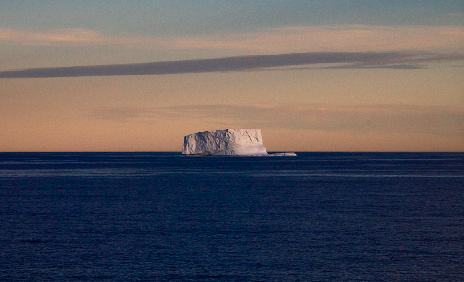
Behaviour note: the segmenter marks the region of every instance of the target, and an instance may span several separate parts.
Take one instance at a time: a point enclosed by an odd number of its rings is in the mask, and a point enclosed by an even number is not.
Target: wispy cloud
[[[155,47],[163,44],[161,38],[142,36],[123,36],[107,35],[101,32],[93,30],[76,28],[72,29],[62,29],[45,31],[41,32],[4,28],[0,28],[0,42],[5,42],[29,45],[57,45],[72,46],[107,45],[126,47],[136,47],[151,46]]]
[[[190,106],[177,106],[160,109],[164,113],[169,112],[174,116],[192,119],[215,120],[215,119],[226,120],[233,124],[245,127],[280,128],[332,131],[379,132],[395,132],[427,134],[446,136],[464,137],[464,130],[462,126],[464,122],[464,109],[456,107],[457,108],[434,106],[404,105],[371,105],[349,106],[323,105],[308,105],[290,106],[268,105],[192,105]]]
[[[204,125],[209,125],[213,128],[219,126],[228,127],[282,129],[315,130],[334,132],[347,132],[368,133],[372,132],[383,133],[393,133],[426,134],[440,136],[464,138],[464,109],[459,107],[407,105],[365,105],[351,106],[329,105],[277,105],[273,104],[251,105],[215,104],[217,105],[191,105],[156,108],[109,108],[95,109],[90,112],[90,118],[97,119],[111,120],[117,122],[148,122],[161,119],[178,120],[195,120]]]
[[[242,50],[265,52],[275,52],[328,51],[332,52],[339,51],[361,52],[368,51],[376,51],[434,50],[464,47],[464,26],[446,26],[440,27],[418,26],[399,26],[395,27],[387,26],[344,25],[340,26],[317,26],[287,27],[248,33],[194,37],[187,37],[175,38],[172,42],[175,48],[227,49]]]
[[[34,78],[57,77],[102,76],[127,75],[157,75],[238,71],[295,66],[325,64],[343,64],[333,67],[350,68],[381,67],[388,68],[404,68],[409,69],[420,64],[435,62],[460,61],[464,59],[464,54],[451,54],[447,55],[427,53],[397,52],[356,52],[351,53],[341,52],[317,52],[313,53],[300,53],[269,55],[256,55],[194,60],[170,61],[147,63],[83,66],[29,69],[10,71],[0,71],[0,78]]]
[[[0,42],[8,42],[17,44],[82,46],[87,45],[108,45],[129,48],[197,49],[216,50],[234,50],[270,54],[290,52],[359,52],[372,51],[377,52],[390,51],[458,49],[464,47],[464,26],[377,26],[355,25],[336,25],[334,26],[302,26],[277,28],[245,33],[174,36],[120,35],[105,34],[96,30],[80,29],[68,29],[50,30],[41,32],[4,28],[0,28]]]
[[[94,109],[90,111],[90,117],[93,119],[103,120],[122,121],[128,121],[132,119],[136,119],[154,112],[153,109],[127,108],[129,107],[119,107],[117,108],[103,108],[97,109],[99,110]]]

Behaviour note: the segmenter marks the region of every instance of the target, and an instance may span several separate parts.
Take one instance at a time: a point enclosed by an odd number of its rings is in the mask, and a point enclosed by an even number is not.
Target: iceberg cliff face
[[[184,137],[184,142],[182,154],[189,155],[239,155],[252,156],[267,155],[266,149],[262,144],[262,137],[260,129],[226,129],[224,130],[220,130],[200,132],[188,135]]]
[[[266,153],[266,149],[263,145],[262,137],[260,129],[226,129],[224,130],[220,130],[200,132],[188,135],[184,137],[184,142],[182,154],[199,156],[210,155],[239,156],[296,156],[296,154],[292,152],[270,154]]]

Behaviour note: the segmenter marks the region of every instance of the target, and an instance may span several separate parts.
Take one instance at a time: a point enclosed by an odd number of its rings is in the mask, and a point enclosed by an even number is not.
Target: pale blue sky
[[[236,0],[232,1],[220,0],[134,0],[130,1],[116,0],[46,0],[36,1],[14,0],[1,0],[0,26],[4,27],[34,30],[62,28],[75,28],[96,29],[102,32],[115,34],[122,33],[156,35],[177,34],[175,35],[233,32],[253,31],[265,28],[289,26],[358,24],[369,25],[385,25],[389,26],[402,25],[464,25],[464,2],[460,0],[391,0],[387,1],[375,0],[358,0],[344,1],[322,0],[315,1],[301,0],[279,0],[275,1],[257,0]]]

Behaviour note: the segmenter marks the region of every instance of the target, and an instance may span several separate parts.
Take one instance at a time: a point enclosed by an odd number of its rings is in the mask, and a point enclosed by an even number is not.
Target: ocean
[[[464,153],[297,153],[298,157],[186,157],[178,153],[0,153],[0,281],[464,281]]]

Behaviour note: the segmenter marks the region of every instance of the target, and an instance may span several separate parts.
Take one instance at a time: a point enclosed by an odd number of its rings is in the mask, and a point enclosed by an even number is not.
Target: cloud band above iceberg
[[[411,69],[420,64],[432,62],[457,61],[464,60],[464,55],[460,54],[447,55],[405,52],[312,52],[308,53],[300,53],[269,55],[258,55],[227,57],[223,58],[157,62],[145,63],[104,65],[38,68],[0,72],[0,78],[40,78],[63,77],[99,76],[150,75],[159,75],[214,72],[242,71],[258,69],[317,64],[343,64],[342,68],[355,68],[378,67]]]

